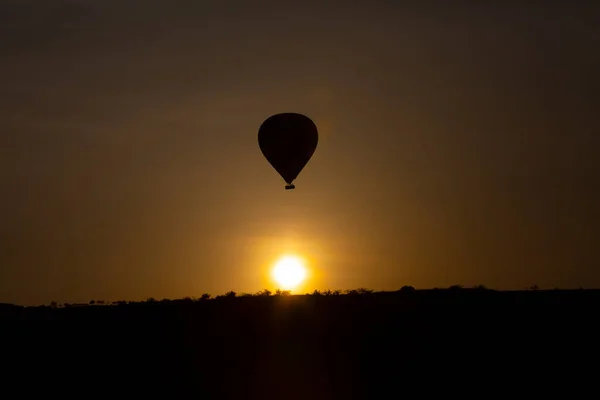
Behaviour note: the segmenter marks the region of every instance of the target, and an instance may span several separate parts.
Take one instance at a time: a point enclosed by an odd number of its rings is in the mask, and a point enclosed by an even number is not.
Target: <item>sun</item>
[[[273,268],[272,275],[275,281],[279,284],[281,289],[290,290],[295,288],[305,280],[307,273],[304,263],[300,258],[293,256],[284,256],[277,261]]]

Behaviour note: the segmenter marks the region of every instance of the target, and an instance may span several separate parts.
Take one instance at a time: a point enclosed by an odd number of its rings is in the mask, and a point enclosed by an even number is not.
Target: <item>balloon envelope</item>
[[[288,185],[285,189],[294,189],[293,182],[311,158],[317,146],[318,140],[318,134],[317,127],[311,119],[301,114],[293,113],[280,113],[266,119],[259,128],[258,139],[260,149],[267,160],[282,177]]]

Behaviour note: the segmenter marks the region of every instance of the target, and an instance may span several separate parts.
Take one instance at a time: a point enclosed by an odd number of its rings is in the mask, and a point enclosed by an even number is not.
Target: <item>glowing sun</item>
[[[302,260],[297,257],[291,256],[284,256],[276,262],[272,272],[272,275],[275,281],[280,285],[281,289],[288,290],[293,289],[303,282],[306,277],[306,268]]]

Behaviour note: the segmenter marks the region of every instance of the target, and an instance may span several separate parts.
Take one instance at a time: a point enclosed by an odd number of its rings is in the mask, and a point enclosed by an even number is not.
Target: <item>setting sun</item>
[[[291,256],[285,256],[278,260],[273,269],[272,274],[275,281],[280,285],[281,289],[288,290],[293,289],[303,282],[306,277],[306,268],[302,260],[297,257]]]

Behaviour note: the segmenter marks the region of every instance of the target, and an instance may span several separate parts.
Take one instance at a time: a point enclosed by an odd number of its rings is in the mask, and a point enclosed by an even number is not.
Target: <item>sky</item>
[[[3,0],[0,9],[0,302],[31,304],[185,297],[273,288],[267,276],[274,261],[283,254],[296,254],[308,260],[310,276],[302,290],[368,288],[393,291],[407,284],[422,288],[480,284],[497,289],[521,289],[535,284],[543,288],[600,287],[600,77],[600,6],[591,1],[504,2],[498,1],[332,1],[52,0]],[[258,127],[270,114],[299,111],[313,119],[319,130],[319,145],[291,191],[262,155],[257,142]]]

